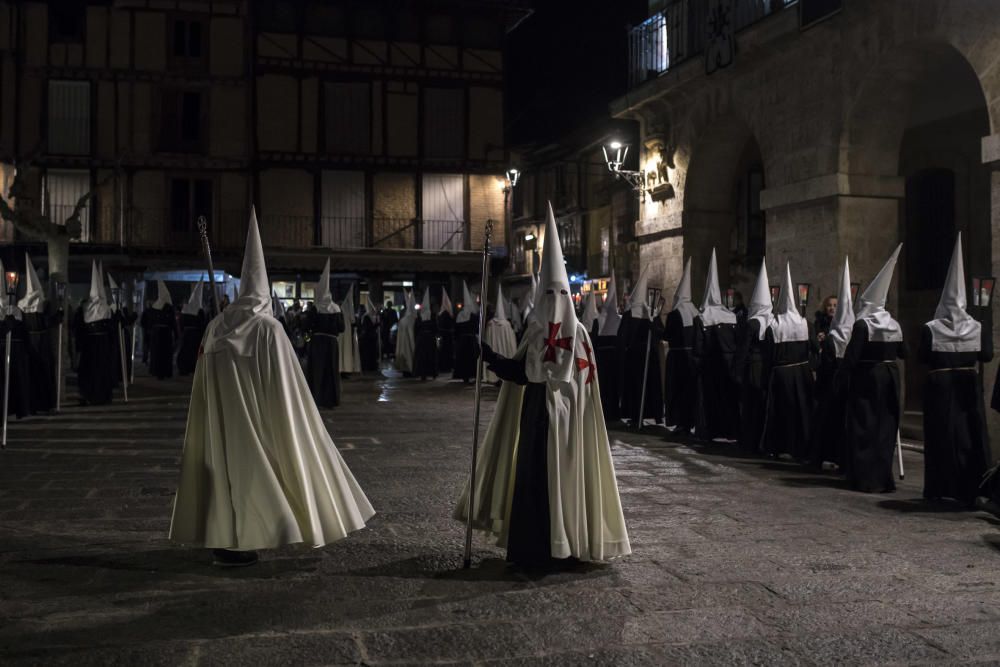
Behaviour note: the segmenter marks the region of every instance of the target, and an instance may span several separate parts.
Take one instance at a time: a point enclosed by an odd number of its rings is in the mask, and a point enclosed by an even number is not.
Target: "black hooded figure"
[[[615,277],[612,273],[606,297],[594,327],[596,334],[592,334],[592,340],[595,347],[594,353],[597,364],[602,408],[606,422],[621,420],[621,387],[623,383],[623,367],[618,335],[621,325],[622,317],[618,310],[617,290]]]
[[[647,301],[648,265],[642,272],[631,294],[627,310],[623,314],[618,334],[624,344],[624,372],[621,397],[621,409],[623,416],[636,426],[640,418],[640,404],[643,421],[651,420],[659,424],[663,419],[663,397],[659,358],[656,349],[663,337],[663,331],[659,318],[653,318]],[[643,391],[646,395],[643,404]]]
[[[29,416],[32,412],[32,378],[36,370],[31,365],[29,357],[28,332],[21,312],[16,306],[10,307],[5,304],[0,310],[3,315],[0,325],[0,346],[4,346],[8,332],[11,334],[9,395],[8,404],[8,414],[15,414],[19,419]],[[4,367],[0,364],[0,382],[4,381]]]
[[[177,336],[177,325],[176,314],[168,289],[161,279],[158,283],[158,300],[148,309],[149,337],[149,373],[158,379],[162,380],[173,376],[173,360]]]
[[[429,294],[429,288],[425,288],[422,303],[414,323],[414,334],[415,338],[414,357],[412,375],[423,380],[437,377],[438,372],[437,365],[438,352],[437,345],[437,333],[436,320],[432,312]]]
[[[392,306],[392,301],[387,301],[384,308],[380,314],[380,331],[382,351],[383,357],[393,357],[395,353],[395,346],[393,343],[391,333],[392,327],[398,323],[399,319],[398,313]]]
[[[452,305],[446,290],[442,289],[442,302],[437,317],[437,333],[440,341],[438,351],[438,371],[442,373],[450,373],[453,369],[455,353],[454,349],[455,321],[452,309]]]
[[[477,350],[479,327],[479,306],[469,291],[467,286],[463,281],[463,307],[456,319],[455,330],[455,355],[452,379],[460,379],[467,383],[475,379],[478,360]]]
[[[665,419],[667,427],[677,433],[688,435],[696,423],[697,396],[694,389],[697,385],[693,355],[694,335],[694,322],[700,313],[691,300],[691,258],[686,261],[683,275],[675,293],[672,308],[666,318],[663,335],[668,346],[665,364],[665,386],[664,397]]]
[[[190,299],[182,310],[180,317],[181,334],[180,339],[180,344],[177,356],[177,364],[178,372],[182,375],[188,375],[194,372],[202,339],[207,325],[207,319],[202,306],[202,295],[203,285],[200,281],[192,292]]]
[[[379,330],[377,320],[377,312],[369,300],[363,315],[359,318],[359,353],[363,372],[374,372],[379,370]]]
[[[115,348],[113,340],[117,335],[103,288],[102,278],[95,261],[92,265],[92,275],[90,296],[83,303],[74,320],[75,337],[79,351],[78,376],[78,385],[81,404],[88,405],[102,405],[111,403],[114,385],[114,365],[118,360],[113,356]]]
[[[28,360],[31,372],[30,379],[30,413],[48,412],[55,408],[56,398],[56,389],[55,378],[56,366],[54,354],[56,337],[52,332],[62,320],[62,312],[54,309],[51,302],[44,298],[44,291],[31,263],[30,258],[26,256],[26,268],[27,286],[25,296],[17,303],[26,335]],[[13,336],[20,337],[15,324]]]
[[[739,380],[740,404],[740,431],[739,442],[741,450],[748,454],[755,454],[761,452],[761,440],[764,430],[767,407],[767,390],[769,382],[769,370],[773,339],[767,336],[774,318],[766,266],[766,262],[762,260],[761,268],[751,298],[745,324],[740,330],[734,373]]]
[[[345,331],[345,319],[340,308],[333,300],[329,287],[330,263],[328,258],[316,290],[313,310],[303,314],[305,328],[309,333],[309,342],[307,348],[307,367],[306,378],[316,403],[319,407],[332,408],[340,405],[341,393],[340,355],[338,341],[338,335]]]

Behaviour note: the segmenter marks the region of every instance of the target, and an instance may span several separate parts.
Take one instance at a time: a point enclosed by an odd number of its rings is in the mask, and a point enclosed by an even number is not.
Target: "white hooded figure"
[[[29,256],[25,252],[25,262],[26,272],[25,291],[24,295],[17,303],[17,307],[22,313],[29,314],[40,314],[45,312],[45,300],[44,290]],[[3,275],[2,263],[0,263],[0,276]]]
[[[959,231],[956,241],[942,293],[934,314],[934,319],[926,323],[931,335],[931,351],[948,353],[979,352],[981,348],[982,326],[966,311],[967,303],[961,236]]]
[[[486,360],[505,380],[471,482],[475,487],[475,502],[471,512],[474,527],[498,539],[498,545],[507,547],[507,559],[524,566],[546,565],[552,557],[602,561],[631,553],[617,486],[589,334],[577,320],[553,215],[549,209],[538,299],[519,347],[512,360],[486,353]],[[456,518],[464,522],[469,513],[470,484],[466,485],[456,509]]]
[[[595,323],[599,318],[599,312],[596,303],[596,296],[594,292],[590,291],[585,298],[581,316],[581,321],[588,331],[592,331]]]
[[[77,341],[80,356],[78,368],[78,383],[82,402],[91,405],[103,405],[111,402],[116,370],[119,366],[119,359],[115,357],[116,349],[117,331],[111,321],[111,314],[105,290],[103,277],[98,267],[97,262],[93,262],[89,296],[82,307],[84,324],[82,330],[78,332]]]
[[[102,276],[95,260],[92,264],[92,272],[90,292],[84,306],[84,322],[88,324],[105,320],[110,319],[111,313],[103,282]]]
[[[677,312],[680,317],[684,327],[688,327],[693,326],[695,318],[699,316],[699,309],[692,303],[692,290],[691,267],[692,261],[690,256],[685,264],[681,280],[675,292],[672,304],[671,312]]]
[[[757,326],[751,329],[756,335],[757,341],[763,341],[768,330],[775,321],[766,264],[766,259],[762,259],[758,277],[755,283],[750,301],[748,305],[747,323],[750,327],[756,321]]]
[[[334,408],[340,404],[341,394],[341,366],[340,342],[345,328],[345,319],[339,305],[334,302],[330,290],[330,261],[328,257],[314,292],[314,312],[308,313],[306,320],[306,325],[309,331],[309,341],[307,350],[306,373],[307,382],[315,402],[319,408]]]
[[[517,341],[511,324],[506,315],[506,310],[502,290],[498,283],[496,309],[495,314],[486,324],[483,339],[495,352],[508,358],[513,357],[517,349]],[[484,382],[497,383],[501,378],[487,369],[484,376]]]
[[[163,280],[157,280],[158,290],[158,294],[157,299],[152,306],[154,308],[160,310],[173,305],[172,298],[168,288]]]
[[[295,353],[279,322],[273,316],[263,252],[255,215],[251,215],[238,298],[209,324],[194,376],[179,481],[170,530],[170,540],[216,549],[217,562],[223,565],[246,564],[256,561],[256,554],[236,554],[297,543],[316,548],[338,540],[361,528],[375,512],[335,447],[311,395]]]
[[[648,419],[658,424],[663,418],[663,398],[661,372],[658,347],[662,336],[658,324],[653,322],[653,310],[657,304],[651,303],[648,282],[651,265],[647,263],[642,269],[628,299],[629,308],[623,319],[620,332],[626,353],[622,362],[624,369],[621,400],[622,415],[635,425]]]
[[[736,315],[722,303],[718,274],[716,253],[714,248],[710,260],[701,312],[694,320],[693,355],[697,363],[700,406],[696,408],[696,435],[703,439],[730,442],[737,440],[740,428],[738,397],[738,389],[731,373],[736,351]]]
[[[621,416],[621,390],[623,382],[623,361],[618,336],[622,317],[618,310],[618,302],[616,278],[612,271],[605,299],[597,319],[597,338],[593,342],[598,371],[602,408],[605,420],[619,420]]]
[[[412,374],[414,367],[415,345],[415,328],[417,313],[415,299],[412,290],[406,293],[405,310],[397,325],[396,347],[394,365],[397,370],[407,375]]]
[[[196,316],[203,311],[203,290],[204,284],[203,280],[199,280],[199,282],[194,286],[188,299],[180,312],[184,315]]]
[[[892,470],[900,420],[901,386],[897,359],[906,356],[901,327],[885,308],[896,262],[901,248],[900,244],[858,299],[855,324],[841,363],[848,378],[849,386],[846,402],[844,466],[848,481],[855,490],[872,493],[895,491],[895,482]]]
[[[758,453],[765,425],[767,409],[768,381],[767,368],[770,355],[771,344],[766,342],[767,335],[775,321],[766,264],[763,258],[747,309],[747,324],[744,336],[740,343],[734,369],[741,382],[739,395],[741,418],[739,438],[741,449],[748,453]]]
[[[851,278],[848,258],[845,257],[841,280],[839,288],[837,305],[827,337],[831,340],[835,358],[842,359],[850,340],[851,334],[856,318],[853,306],[851,287]]]
[[[345,330],[339,337],[340,367],[340,372],[350,374],[361,373],[361,366],[356,317],[353,296],[355,286],[353,282],[340,305],[340,309],[344,316]]]
[[[613,336],[617,336],[622,317],[618,310],[616,278],[613,272],[612,272],[605,300],[598,316],[598,337]]]
[[[688,434],[695,425],[699,382],[693,357],[693,344],[695,333],[694,323],[700,312],[692,302],[691,273],[692,261],[689,256],[685,264],[681,279],[674,293],[671,309],[667,314],[664,326],[664,337],[668,345],[665,362],[664,385],[664,410],[665,422],[669,430]]]

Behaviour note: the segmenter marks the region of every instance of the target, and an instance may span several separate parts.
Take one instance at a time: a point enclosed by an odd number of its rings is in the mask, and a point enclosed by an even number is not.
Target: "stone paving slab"
[[[378,511],[367,529],[322,549],[287,548],[265,553],[260,565],[236,572],[214,569],[205,551],[166,542],[186,415],[188,382],[139,379],[130,401],[96,409],[68,407],[59,415],[13,422],[9,449],[0,454],[0,663],[16,665],[226,665],[425,664],[480,665],[931,664],[1000,663],[1000,519],[920,500],[921,456],[906,452],[907,477],[896,494],[858,495],[833,476],[813,474],[790,464],[742,457],[726,446],[668,441],[666,430],[649,427],[639,434],[611,424],[621,494],[635,554],[608,565],[578,565],[542,576],[520,572],[505,565],[502,551],[477,538],[474,570],[461,570],[463,527],[449,517],[467,473],[473,391],[459,382],[402,380],[389,374],[345,381],[344,405],[322,413],[337,445]],[[489,388],[484,403],[484,422],[492,414],[497,392]]]

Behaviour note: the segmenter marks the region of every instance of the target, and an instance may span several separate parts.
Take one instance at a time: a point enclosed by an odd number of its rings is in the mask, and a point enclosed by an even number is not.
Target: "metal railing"
[[[710,16],[710,6],[708,0],[672,0],[666,7],[629,31],[629,88],[634,87],[667,71],[672,67],[704,52],[711,27],[721,19],[730,22],[733,34],[770,15],[796,4],[797,0],[731,0],[731,14],[722,17]]]

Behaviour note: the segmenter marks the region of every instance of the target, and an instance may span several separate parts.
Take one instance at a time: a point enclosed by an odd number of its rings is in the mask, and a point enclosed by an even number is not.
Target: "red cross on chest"
[[[572,341],[571,337],[558,338],[558,334],[561,327],[561,323],[550,323],[548,324],[549,330],[548,336],[545,342],[545,350],[543,358],[543,362],[556,362],[556,351],[558,347],[565,350],[570,350]]]
[[[588,371],[585,384],[589,384],[594,380],[595,376],[596,365],[592,361],[591,349],[585,341],[582,344],[586,352],[587,358],[576,358],[576,363],[577,369],[581,371],[586,370]]]

